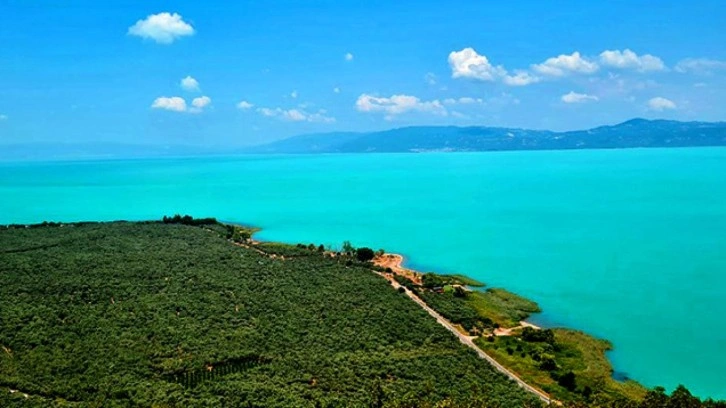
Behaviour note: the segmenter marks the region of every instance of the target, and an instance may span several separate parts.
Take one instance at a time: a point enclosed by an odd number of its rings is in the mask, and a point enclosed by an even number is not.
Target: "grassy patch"
[[[294,245],[272,242],[263,242],[256,244],[256,247],[268,254],[273,254],[288,257],[306,257],[320,254],[316,248],[309,248],[303,245]]]
[[[612,368],[604,353],[611,348],[610,343],[604,340],[597,339],[582,332],[564,329],[554,329],[554,343],[524,341],[521,336],[510,336],[496,337],[493,342],[483,338],[477,340],[477,344],[501,363],[518,373],[525,381],[535,384],[558,399],[569,401],[588,401],[596,397],[611,399],[625,398],[639,400],[645,395],[646,389],[634,381],[620,382],[611,378]],[[564,375],[571,372],[574,376],[574,386],[568,387],[558,381]],[[547,360],[553,361],[554,365],[548,366]]]
[[[501,327],[513,327],[518,325],[521,320],[525,319],[533,313],[537,313],[541,311],[538,305],[534,302],[502,289],[493,289],[495,288],[484,291],[476,291],[470,292],[466,299],[467,303],[479,314],[490,319]]]
[[[444,275],[452,278],[459,284],[464,285],[472,287],[482,287],[486,286],[485,284],[472,278],[463,275],[455,274],[453,275]]]

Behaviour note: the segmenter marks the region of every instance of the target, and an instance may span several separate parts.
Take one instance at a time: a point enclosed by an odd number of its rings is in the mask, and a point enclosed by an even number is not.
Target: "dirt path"
[[[494,330],[493,334],[496,336],[510,336],[514,334],[513,331],[517,329],[522,329],[526,327],[529,327],[534,329],[541,330],[540,327],[528,322],[524,321],[520,321],[520,324],[517,326],[506,328],[498,328]]]
[[[372,261],[376,265],[385,268],[389,268],[396,274],[407,278],[418,285],[422,284],[420,274],[413,270],[403,267],[404,259],[402,255],[396,254],[386,253],[377,257]]]
[[[415,294],[401,285],[389,276],[383,273],[375,272],[389,281],[396,290],[402,286],[409,298],[410,298],[437,320],[437,322],[443,326],[457,337],[462,343],[475,351],[479,356],[487,361],[496,369],[517,383],[518,385],[536,396],[545,403],[550,404],[555,401],[550,398],[547,394],[528,384],[511,371],[496,361],[494,358],[487,354],[473,342],[474,337],[464,335],[451,323],[437,312],[431,308]]]

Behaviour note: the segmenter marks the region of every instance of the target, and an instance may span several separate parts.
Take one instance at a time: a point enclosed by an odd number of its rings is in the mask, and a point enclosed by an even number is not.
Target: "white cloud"
[[[448,57],[448,62],[452,71],[452,78],[471,78],[486,81],[495,81],[506,74],[506,70],[501,66],[495,66],[491,64],[486,56],[478,54],[473,48],[469,47],[461,50],[451,52]]]
[[[342,90],[338,87],[334,87],[333,90],[334,93],[340,93],[341,91]]]
[[[576,93],[572,91],[568,93],[561,96],[562,102],[570,104],[579,103],[583,103],[591,101],[597,101],[600,99],[596,96],[586,94]]]
[[[628,48],[622,51],[618,50],[609,50],[603,51],[600,55],[600,61],[602,65],[622,69],[634,69],[641,72],[652,71],[661,71],[666,69],[665,65],[661,59],[653,55],[647,54],[639,56]]]
[[[457,99],[453,98],[449,98],[442,100],[443,104],[448,105],[453,105],[460,104],[464,105],[469,104],[480,104],[484,103],[484,100],[480,98],[464,97],[462,97]]]
[[[0,121],[4,121],[8,119],[8,116],[4,114],[0,114]]]
[[[285,119],[293,121],[302,121],[306,120],[306,116],[302,111],[295,109],[289,109],[291,110],[284,111],[283,110],[282,115]]]
[[[192,92],[201,90],[200,89],[199,84],[197,80],[191,76],[187,76],[180,81],[180,85],[184,90]]]
[[[361,94],[356,102],[356,107],[358,111],[365,112],[382,112],[386,114],[385,118],[389,120],[393,118],[393,116],[414,111],[429,113],[444,116],[448,114],[447,110],[439,100],[427,101],[421,101],[418,97],[407,95],[394,95],[388,98],[384,97],[377,97],[366,94]]]
[[[435,74],[430,72],[424,76],[424,78],[425,82],[429,85],[433,85],[432,86],[437,84],[437,78]]]
[[[245,100],[241,101],[236,105],[238,109],[245,110],[252,109],[254,106],[255,105]]]
[[[598,67],[597,63],[590,61],[581,56],[579,52],[574,52],[570,55],[563,54],[556,57],[549,58],[544,62],[540,64],[536,64],[532,66],[535,71],[543,75],[558,77],[566,76],[571,73],[587,74],[591,74],[597,71],[599,67]]]
[[[207,96],[202,96],[200,97],[194,98],[192,101],[192,106],[189,110],[190,113],[201,113],[205,107],[212,103],[211,99]]]
[[[344,55],[345,62],[346,61],[352,61],[354,58],[353,54],[349,52]]]
[[[264,116],[271,117],[275,116],[279,113],[277,111],[281,112],[282,110],[278,108],[277,109],[265,108],[258,108],[258,112]]]
[[[295,90],[291,92],[290,97],[294,99],[296,99],[298,96],[298,92]]]
[[[157,109],[162,109],[180,112],[185,112],[187,108],[186,102],[183,98],[176,96],[172,97],[159,97],[155,99],[151,106],[152,108]]]
[[[481,101],[474,98],[468,97],[461,97],[458,102],[461,104],[473,104]]]
[[[648,107],[650,110],[657,111],[672,110],[677,108],[676,104],[672,101],[668,99],[661,97],[654,97],[648,101]]]
[[[180,37],[193,35],[196,32],[192,26],[184,21],[180,15],[176,13],[163,12],[155,15],[150,15],[145,19],[139,20],[132,26],[128,30],[128,34],[140,37],[146,39],[151,39],[162,44],[169,44]]]
[[[326,110],[319,110],[316,112],[311,113],[301,109],[295,109],[295,108],[287,110],[280,108],[264,108],[257,108],[258,113],[267,117],[275,117],[283,120],[297,122],[324,123],[335,123],[335,118],[328,116]]]
[[[212,99],[207,96],[202,96],[200,97],[194,98],[192,101],[192,105],[195,107],[199,108],[203,108],[210,104]]]
[[[163,109],[178,112],[201,113],[205,107],[211,104],[211,99],[207,96],[203,96],[193,99],[191,103],[191,107],[188,107],[184,98],[177,96],[171,97],[159,97],[154,100],[151,106],[154,109]]]
[[[486,81],[501,81],[505,84],[511,86],[526,86],[540,81],[540,78],[524,70],[516,70],[513,74],[509,74],[507,70],[501,65],[495,66],[491,64],[486,56],[479,54],[472,48],[466,48],[459,51],[451,52],[448,57],[448,61],[452,71],[452,78],[471,78]]]
[[[718,70],[726,70],[726,61],[722,61],[703,58],[688,58],[678,62],[675,68],[676,72],[683,73],[710,74]]]
[[[505,75],[503,79],[504,83],[511,86],[525,86],[530,84],[539,82],[540,78],[529,73],[525,71],[518,71],[513,75]]]

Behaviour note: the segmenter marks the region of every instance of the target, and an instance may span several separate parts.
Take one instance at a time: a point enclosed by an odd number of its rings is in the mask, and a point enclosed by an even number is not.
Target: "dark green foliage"
[[[458,275],[441,275],[433,273],[425,273],[422,277],[422,286],[428,289],[443,287],[447,285],[459,285],[482,286],[484,285],[472,279],[471,279]]]
[[[466,298],[468,294],[468,293],[464,288],[460,286],[456,286],[454,289],[453,294],[454,297],[462,298]]]
[[[572,371],[568,371],[557,378],[558,384],[569,391],[574,391],[576,387],[576,376]]]
[[[683,386],[679,385],[669,396],[662,387],[657,387],[647,393],[645,397],[638,407],[639,408],[701,408],[726,408],[726,401],[714,401],[710,399],[703,401],[696,397],[692,396],[690,392]]]
[[[408,279],[400,275],[394,275],[394,280],[395,278],[396,282],[417,294],[420,292],[419,287],[415,283]]]
[[[352,253],[355,251],[355,247],[352,245],[350,241],[344,241],[342,245],[342,252],[348,253]]]
[[[0,229],[0,301],[0,407],[172,407],[425,406],[445,401],[449,406],[494,407],[538,406],[536,401],[463,346],[415,303],[395,292],[386,281],[357,263],[344,268],[342,261],[305,250],[310,255],[280,260],[227,242],[227,229],[200,228],[175,224],[110,223],[41,228]],[[30,398],[7,392],[8,387],[30,394]],[[264,364],[244,364],[251,356]]]
[[[619,399],[612,399],[604,395],[600,395],[590,399],[592,389],[588,395],[587,389],[590,387],[585,387],[582,393],[587,402],[569,402],[564,404],[564,408],[583,408],[587,407],[608,408],[726,408],[726,402],[722,401],[714,401],[710,399],[702,401],[698,398],[691,395],[689,391],[681,385],[676,388],[669,396],[662,387],[656,387],[648,392],[641,402]]]
[[[422,286],[425,288],[430,289],[438,287],[442,287],[448,283],[442,276],[435,274],[431,273],[427,273],[422,275]]]
[[[438,293],[429,291],[420,291],[419,296],[431,307],[453,323],[461,325],[467,331],[471,333],[480,333],[485,329],[489,329],[493,328],[493,323],[491,319],[482,316],[466,302],[465,298],[457,297],[451,292]]]
[[[356,257],[359,261],[364,262],[370,261],[371,260],[375,257],[375,253],[374,252],[371,248],[363,247],[361,248],[356,249]]]
[[[540,363],[540,369],[547,371],[553,371],[557,369],[557,365],[554,359],[555,358],[548,357],[544,357],[546,358],[540,358],[541,362]]]
[[[301,244],[294,245],[272,242],[263,242],[257,244],[256,247],[268,254],[273,254],[291,258],[296,257],[309,257],[313,255],[320,256],[313,248],[312,252],[307,245]]]
[[[214,218],[196,218],[196,219],[191,216],[187,215],[182,216],[178,214],[171,217],[163,216],[162,222],[166,224],[179,224],[193,226],[197,226],[217,224],[217,220]]]
[[[237,228],[233,228],[233,232],[230,238],[234,241],[237,242],[241,242],[243,243],[248,241],[251,237],[251,233],[248,231],[244,229]]]
[[[529,327],[525,327],[522,331],[521,337],[524,341],[531,342],[538,342],[547,343],[553,345],[555,344],[555,339],[554,332],[549,329],[540,330]]]
[[[206,381],[212,381],[222,376],[240,373],[245,370],[269,363],[268,359],[253,355],[210,364],[200,369],[183,371],[178,372],[165,375],[165,379],[171,382],[175,382],[186,387],[195,387]]]

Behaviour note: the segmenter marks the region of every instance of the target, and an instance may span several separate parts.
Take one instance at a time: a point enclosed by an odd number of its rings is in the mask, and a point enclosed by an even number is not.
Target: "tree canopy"
[[[538,406],[538,402],[465,347],[418,306],[361,263],[346,265],[345,257],[331,257],[316,250],[267,245],[272,251],[305,251],[306,256],[274,257],[261,252],[267,247],[246,248],[229,242],[227,227],[200,223],[198,228],[180,217],[181,222],[70,224],[32,228],[0,228],[0,407],[64,406],[73,407],[166,407],[425,406]]]

